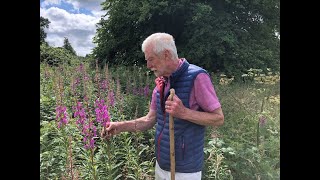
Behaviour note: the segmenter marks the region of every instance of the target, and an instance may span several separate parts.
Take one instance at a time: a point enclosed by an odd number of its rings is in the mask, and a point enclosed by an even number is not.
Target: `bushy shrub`
[[[51,66],[58,66],[59,64],[63,64],[74,65],[79,63],[79,58],[71,53],[67,50],[62,47],[55,47],[49,46],[45,44],[41,44],[43,45],[40,45],[40,63],[45,62],[49,64]]]

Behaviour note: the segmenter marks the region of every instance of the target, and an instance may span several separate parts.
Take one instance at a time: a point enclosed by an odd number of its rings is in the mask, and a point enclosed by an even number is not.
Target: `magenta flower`
[[[86,113],[84,109],[83,107],[82,109],[82,105],[81,102],[77,102],[77,106],[72,108],[75,110],[74,117],[78,117],[77,121],[76,119],[76,125],[77,123],[79,129],[80,128],[85,124],[87,118],[86,117]]]
[[[60,126],[62,125],[66,125],[68,122],[68,114],[66,110],[66,106],[63,106],[61,105],[57,107],[56,110],[56,118],[58,122],[58,128],[62,127]]]
[[[98,136],[97,135],[96,132],[96,128],[93,123],[92,120],[90,123],[83,126],[83,130],[82,132],[84,136],[83,141],[85,145],[84,146],[85,149],[94,149],[95,143],[94,137]]]
[[[104,100],[102,98],[101,100],[97,99],[95,103],[96,110],[95,108],[96,116],[96,121],[100,123],[103,127],[107,127],[105,126],[110,123],[110,120],[107,107],[105,104]]]
[[[81,73],[84,71],[83,64],[81,63],[76,70]]]
[[[115,96],[113,91],[112,90],[108,93],[108,97],[110,104],[110,106],[114,106],[115,100]]]
[[[146,85],[143,90],[144,93],[143,93],[145,97],[148,97],[149,96],[149,92],[150,90],[148,85]]]
[[[139,89],[135,87],[133,89],[133,95],[139,95]]]
[[[262,116],[261,116],[259,120],[259,125],[260,127],[264,127],[266,123],[266,118]]]
[[[107,90],[108,86],[108,80],[104,79],[106,80],[102,80],[100,83],[100,87],[99,88],[103,91]]]
[[[79,78],[75,78],[72,84],[71,88],[73,93],[75,94],[77,86],[80,84],[80,79]]]
[[[90,119],[88,119],[84,108],[82,106],[81,102],[77,102],[77,106],[72,108],[76,111],[75,112],[74,114],[75,118],[79,117],[78,118],[76,121],[77,126],[79,130],[83,136],[83,140],[85,149],[93,149],[94,147],[94,137],[98,136],[97,135],[96,132],[96,128],[93,123]]]

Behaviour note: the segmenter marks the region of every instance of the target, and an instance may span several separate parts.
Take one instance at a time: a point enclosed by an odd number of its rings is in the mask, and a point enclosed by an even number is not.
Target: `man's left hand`
[[[165,111],[170,114],[174,117],[183,119],[183,115],[184,116],[187,109],[183,104],[181,100],[177,95],[174,95],[173,99],[172,101],[167,99],[165,103]]]

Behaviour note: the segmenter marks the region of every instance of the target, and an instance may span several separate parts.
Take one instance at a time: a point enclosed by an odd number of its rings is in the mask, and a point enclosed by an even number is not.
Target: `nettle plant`
[[[233,156],[235,153],[234,149],[232,147],[228,147],[220,136],[217,130],[212,128],[211,132],[208,137],[210,137],[204,149],[205,157],[205,167],[203,173],[203,178],[208,179],[232,179],[233,177],[231,173],[231,171],[227,164],[225,162],[225,157],[227,153],[229,156]]]
[[[242,75],[242,82],[235,82],[233,77],[228,77],[223,74],[216,77],[215,89],[219,95],[225,114],[225,124],[219,129],[225,138],[211,138],[206,146],[206,150],[208,158],[206,163],[208,167],[204,176],[213,179],[228,179],[233,177],[238,179],[277,179],[279,176],[279,153],[280,149],[279,144],[280,129],[279,122],[279,111],[280,97],[279,90],[280,74],[277,72],[273,72],[269,69],[264,70],[251,68],[246,74]],[[209,151],[212,155],[210,156]]]

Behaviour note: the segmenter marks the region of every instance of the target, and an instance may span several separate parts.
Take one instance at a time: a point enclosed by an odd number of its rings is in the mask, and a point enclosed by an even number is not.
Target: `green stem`
[[[95,180],[97,179],[96,174],[96,173],[94,165],[94,149],[91,149],[91,158],[92,168],[93,176]]]
[[[107,173],[108,175],[112,173],[111,172],[110,164],[107,163],[110,162],[108,163],[112,162],[109,160],[111,160],[110,156],[111,158],[111,153],[109,147],[110,149],[110,141],[107,140],[107,142],[105,146],[107,153],[107,158],[108,156],[106,164],[107,169]]]
[[[107,155],[107,159],[105,163],[106,167],[106,170],[109,178],[107,179],[112,179],[112,167],[113,169],[112,162],[113,164],[112,160],[112,156],[113,157],[111,153],[111,149],[113,149],[112,142],[112,138],[113,138],[111,135],[110,139],[107,139],[105,144],[104,147]]]
[[[68,146],[68,137],[67,139],[65,128],[66,128],[64,124],[62,124],[61,129],[62,134],[64,142],[64,146],[66,154],[66,169],[67,171],[68,163],[68,149],[69,151]],[[67,172],[66,175],[67,176],[68,176]]]
[[[73,166],[72,157],[72,137],[70,136],[68,136],[68,146],[69,154],[67,155],[70,155],[69,164],[70,162],[70,167],[71,179],[73,180],[74,178]]]
[[[260,135],[260,130],[259,132],[260,127],[259,124],[260,126],[259,122],[260,123],[258,120],[257,127],[257,138],[256,136],[257,140],[256,138],[257,144],[257,149],[260,143],[260,137],[259,139]]]
[[[257,149],[260,143],[260,121],[259,119],[257,126]],[[263,111],[265,100],[263,97],[261,108],[260,110],[261,114]]]

